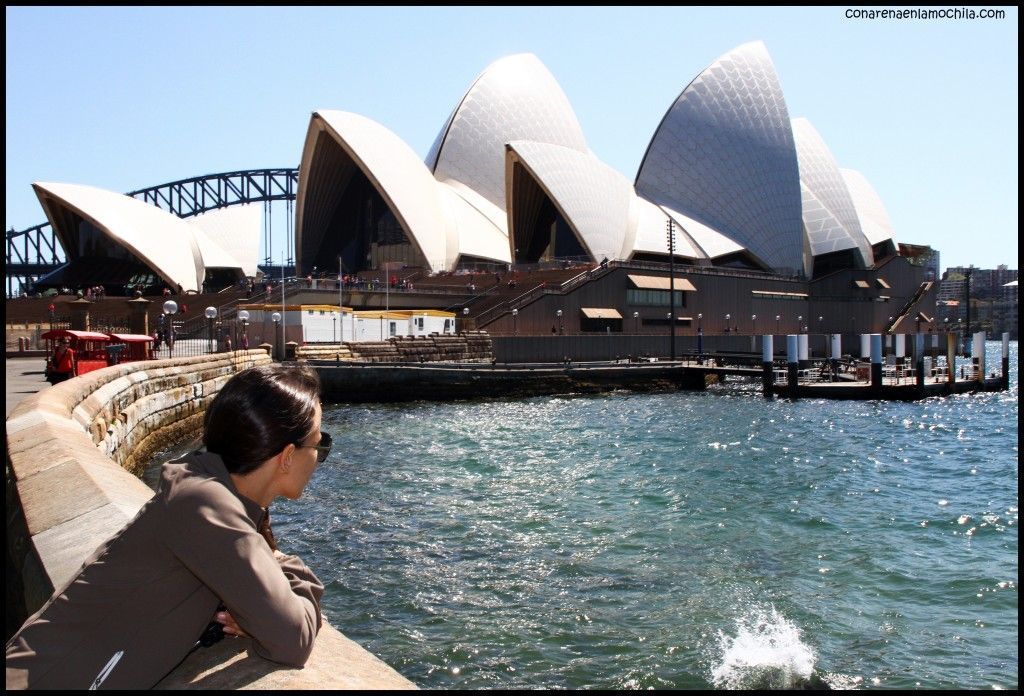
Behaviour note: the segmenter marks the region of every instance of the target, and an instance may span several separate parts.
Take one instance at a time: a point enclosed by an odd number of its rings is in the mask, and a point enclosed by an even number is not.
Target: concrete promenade
[[[45,364],[45,358],[40,357],[24,358],[13,358],[7,357],[5,361],[6,405],[5,418],[10,415],[13,409],[26,397],[50,386],[45,380],[44,372]]]
[[[107,367],[51,387],[44,381],[42,358],[6,358],[7,406],[6,432],[8,501],[6,618],[9,632],[74,576],[84,559],[112,533],[128,522],[154,493],[133,472],[158,449],[196,426],[207,403],[232,374],[251,365],[270,362],[266,353],[256,350]],[[225,640],[208,649],[194,652],[156,686],[160,689],[354,689],[416,689],[415,685],[325,621],[317,638],[310,659],[303,669],[287,668],[254,655],[249,638]]]

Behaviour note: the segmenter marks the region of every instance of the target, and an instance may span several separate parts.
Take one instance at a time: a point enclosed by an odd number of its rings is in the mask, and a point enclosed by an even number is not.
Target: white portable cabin
[[[455,313],[436,310],[399,310],[385,311],[369,310],[354,312],[352,320],[354,339],[349,339],[357,342],[380,341],[399,336],[427,336],[433,334],[455,334]]]
[[[237,309],[249,311],[249,326],[250,342],[255,341],[273,342],[275,327],[273,320],[273,313],[281,314],[288,341],[299,343],[339,343],[353,340],[352,308],[333,305],[287,305],[283,307],[279,304],[245,304]]]
[[[332,305],[287,305],[282,309],[282,305],[268,304],[247,304],[237,307],[249,312],[248,329],[250,344],[254,346],[261,342],[274,342],[275,330],[280,331],[280,327],[275,327],[272,317],[275,312],[282,315],[287,340],[303,344],[336,344],[344,342],[380,341],[399,336],[427,336],[433,334],[455,334],[456,317],[454,313],[428,309],[417,310],[355,311],[351,308]]]

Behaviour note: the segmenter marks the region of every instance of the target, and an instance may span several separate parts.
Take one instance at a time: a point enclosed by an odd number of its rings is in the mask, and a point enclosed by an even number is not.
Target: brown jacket
[[[255,651],[265,659],[301,667],[307,660],[321,624],[319,605],[324,587],[299,558],[274,553],[257,530],[264,513],[260,505],[239,495],[219,455],[197,452],[163,466],[158,492],[126,527],[97,550],[69,584],[55,593],[41,610],[29,618],[6,646],[6,688],[86,689],[99,680],[98,688],[151,688],[186,656],[223,602],[243,630],[253,638]]]

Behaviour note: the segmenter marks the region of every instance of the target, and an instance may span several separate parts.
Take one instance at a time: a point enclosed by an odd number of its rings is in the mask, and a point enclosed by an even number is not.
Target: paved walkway
[[[6,412],[5,419],[10,414],[17,404],[27,396],[49,387],[44,376],[45,358],[6,358],[5,362],[6,382]]]

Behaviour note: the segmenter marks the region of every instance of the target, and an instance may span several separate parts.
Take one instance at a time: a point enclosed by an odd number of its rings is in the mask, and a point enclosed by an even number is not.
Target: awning
[[[75,330],[61,329],[54,329],[42,334],[40,337],[46,340],[54,340],[62,338],[74,338],[79,340],[98,341],[110,341],[109,336],[105,334],[94,332]]]
[[[866,289],[870,287],[869,283],[864,280],[854,280],[854,284],[856,288]]]
[[[622,315],[614,308],[581,308],[581,311],[584,316],[589,319],[623,319]]]
[[[670,290],[670,283],[672,279],[670,277],[652,276],[647,276],[628,274],[628,278],[635,288],[642,289]],[[687,291],[694,292],[697,290],[690,281],[684,278],[676,278],[674,282],[675,291]]]
[[[876,278],[876,280],[879,286],[885,289],[891,289],[891,285],[884,279],[879,277],[880,278]]]
[[[109,334],[110,339],[116,342],[134,343],[145,342],[153,342],[154,340],[153,336],[134,334],[113,334]]]
[[[783,298],[802,299],[808,299],[808,293],[773,291],[752,290],[751,293],[758,296]]]

